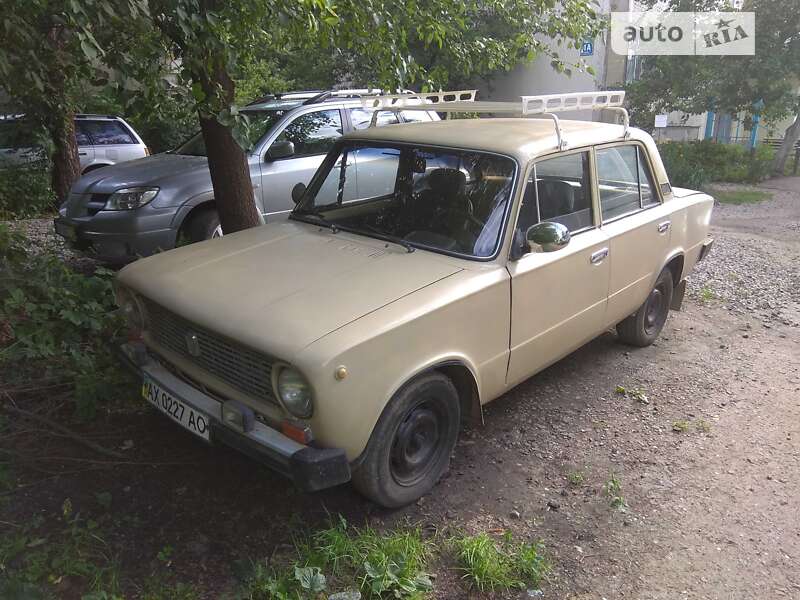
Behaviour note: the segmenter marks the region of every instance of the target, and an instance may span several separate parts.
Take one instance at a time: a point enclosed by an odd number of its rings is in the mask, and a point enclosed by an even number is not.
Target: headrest
[[[462,194],[466,185],[466,177],[464,173],[457,169],[447,168],[438,168],[431,171],[427,177],[427,182],[430,189],[442,195],[451,194]]]

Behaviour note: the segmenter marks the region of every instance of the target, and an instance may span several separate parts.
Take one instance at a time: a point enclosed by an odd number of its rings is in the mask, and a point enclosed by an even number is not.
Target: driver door
[[[543,221],[559,222],[570,230],[571,238],[566,247],[550,252],[532,251],[509,263],[512,291],[510,358],[507,379],[509,385],[515,385],[566,355],[597,335],[603,329],[609,285],[608,236],[600,229],[590,171],[589,151],[576,151],[539,161],[533,166],[526,185],[515,232],[515,244],[520,244],[530,226]]]
[[[314,174],[335,142],[342,134],[342,119],[339,109],[327,109],[301,114],[289,123],[273,142],[288,141],[294,143],[294,154],[283,158],[270,159],[268,149],[261,165],[262,187],[262,199],[266,215],[290,211],[294,207],[290,192],[295,184],[302,182],[307,185]]]

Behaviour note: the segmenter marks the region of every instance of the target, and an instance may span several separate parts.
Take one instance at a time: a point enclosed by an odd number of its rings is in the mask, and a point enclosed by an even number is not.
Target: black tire
[[[449,467],[450,457],[457,440],[460,424],[460,405],[457,391],[450,379],[439,373],[430,373],[416,379],[402,388],[387,405],[373,431],[361,463],[352,475],[353,484],[360,493],[376,503],[388,508],[400,507],[415,501],[432,489]]]
[[[210,239],[215,236],[215,232],[220,226],[220,222],[218,214],[216,210],[212,208],[202,210],[191,216],[191,217],[185,228],[186,237],[189,243],[193,243]]]
[[[662,329],[668,316],[672,300],[674,285],[672,273],[669,269],[664,269],[658,277],[652,290],[642,306],[632,315],[628,317],[616,326],[619,338],[622,342],[635,346],[644,347],[650,345],[656,340]]]

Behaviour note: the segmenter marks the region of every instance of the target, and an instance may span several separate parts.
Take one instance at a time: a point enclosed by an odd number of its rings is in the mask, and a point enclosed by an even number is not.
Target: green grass
[[[684,433],[690,430],[691,425],[689,421],[685,420],[677,420],[672,423],[672,431],[679,433]]]
[[[714,191],[713,196],[720,202],[726,204],[735,204],[735,205],[761,202],[772,198],[772,194],[768,192],[758,191],[743,190],[741,191]]]
[[[532,543],[514,542],[510,532],[498,540],[485,533],[475,535],[462,535],[451,539],[450,543],[454,549],[464,579],[468,580],[471,586],[482,592],[516,588],[537,587],[550,570],[550,566],[544,554],[542,543]]]
[[[709,303],[716,299],[717,296],[713,289],[707,285],[705,285],[700,289],[699,296],[701,301],[705,303]]]

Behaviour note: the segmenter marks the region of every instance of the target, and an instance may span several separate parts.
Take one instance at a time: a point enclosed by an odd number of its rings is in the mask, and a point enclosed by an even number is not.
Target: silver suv
[[[55,230],[75,247],[109,263],[124,263],[174,247],[180,242],[194,242],[222,235],[202,136],[198,133],[176,150],[89,173],[75,183],[55,222]],[[367,128],[373,119],[373,111],[363,107],[362,99],[367,89],[318,92],[295,92],[262,98],[243,109],[249,118],[253,144],[248,159],[257,207],[265,221],[275,220],[293,209],[291,190],[298,183],[307,183],[337,139],[345,132]],[[403,112],[381,111],[375,119],[376,125],[440,119],[435,112]]]
[[[150,152],[142,139],[130,125],[120,117],[109,115],[80,114],[75,116],[75,132],[81,171],[84,174],[99,168],[131,160],[149,156]],[[44,154],[24,124],[24,115],[0,118],[0,167],[24,165],[42,159]]]

